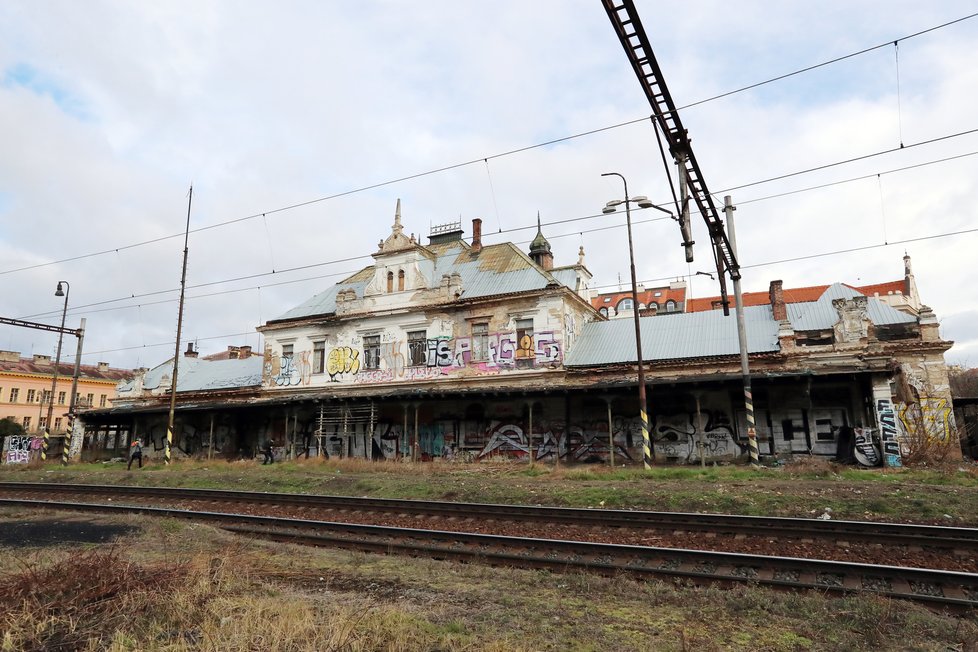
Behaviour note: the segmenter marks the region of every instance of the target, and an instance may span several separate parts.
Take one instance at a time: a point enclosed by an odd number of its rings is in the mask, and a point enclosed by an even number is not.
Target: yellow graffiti
[[[519,346],[514,354],[517,359],[534,359],[535,355],[533,339],[532,335],[523,335],[519,342]]]
[[[330,376],[334,376],[344,373],[350,373],[355,374],[359,372],[360,368],[359,351],[355,350],[350,347],[336,347],[331,350],[328,356],[326,368],[327,372]]]
[[[903,404],[900,409],[900,419],[905,431],[909,433],[918,433],[930,438],[942,441],[947,440],[952,430],[951,417],[952,412],[947,400],[943,398],[920,398],[919,403]]]

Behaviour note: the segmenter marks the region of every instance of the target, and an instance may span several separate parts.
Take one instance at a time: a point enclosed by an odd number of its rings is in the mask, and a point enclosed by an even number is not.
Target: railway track
[[[923,603],[931,606],[970,609],[978,607],[978,574],[776,556],[493,535],[319,521],[142,506],[12,499],[0,499],[0,506],[121,514],[137,514],[208,522],[237,533],[299,544],[345,548],[390,554],[402,554],[460,561],[567,571],[597,572],[602,574],[679,579],[704,584],[749,582],[778,588],[818,590],[829,593],[866,592]]]
[[[951,549],[960,553],[978,552],[978,528],[970,528],[854,521],[691,513],[571,508],[429,501],[187,488],[0,482],[0,496],[14,494],[80,494],[92,497],[111,496],[166,500],[304,507],[341,512],[403,514],[482,521],[517,521],[658,530],[805,539],[823,539],[867,542],[889,546],[915,546]]]

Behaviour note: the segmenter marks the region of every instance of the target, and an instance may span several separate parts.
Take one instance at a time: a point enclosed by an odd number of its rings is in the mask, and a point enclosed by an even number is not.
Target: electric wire
[[[490,159],[500,158],[567,141],[639,123],[648,120],[650,116],[643,117],[577,133],[475,159],[428,170],[293,204],[192,229],[189,233],[196,233],[233,224],[322,202],[471,165],[481,161],[487,164]],[[677,111],[717,100],[870,52],[897,42],[906,40],[974,18],[978,13],[974,13],[890,41],[742,87],[677,107]],[[182,232],[104,250],[6,270],[0,270],[0,275],[4,275],[84,259],[152,244],[182,236]],[[716,192],[727,192],[754,184],[746,185]]]

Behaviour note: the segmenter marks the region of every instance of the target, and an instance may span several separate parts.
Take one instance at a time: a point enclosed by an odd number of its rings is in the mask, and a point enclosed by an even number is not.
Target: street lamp
[[[49,440],[56,392],[63,338],[63,332],[66,319],[66,315],[68,303],[68,296],[70,289],[70,284],[66,281],[59,281],[56,288],[55,296],[59,297],[64,296],[64,304],[53,373],[52,376],[52,386],[49,399],[46,423],[43,435],[44,439],[41,455],[42,460],[46,460],[49,447]],[[63,291],[62,287],[62,283],[65,287]]]
[[[638,375],[638,395],[643,441],[643,461],[646,469],[650,469],[655,457],[650,443],[649,424],[647,411],[645,379],[641,341],[639,306],[630,215],[630,204],[634,203],[641,208],[654,208],[672,216],[671,212],[654,204],[644,196],[629,198],[626,181],[623,175],[615,172],[601,174],[601,176],[618,176],[624,184],[624,200],[610,200],[601,211],[606,214],[615,213],[618,205],[625,204],[629,251],[636,350]]]

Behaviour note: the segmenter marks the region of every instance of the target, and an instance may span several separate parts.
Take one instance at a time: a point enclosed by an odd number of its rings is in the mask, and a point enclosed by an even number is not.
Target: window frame
[[[474,322],[470,325],[470,360],[476,362],[485,362],[489,360],[489,321],[480,321]],[[477,332],[477,329],[484,329],[484,332]]]
[[[313,374],[320,374],[325,373],[326,354],[325,351],[325,339],[313,340],[312,371]]]
[[[363,337],[364,369],[371,370],[380,370],[380,334],[375,335],[368,335]]]
[[[408,366],[415,367],[426,366],[427,362],[427,335],[426,330],[417,330],[407,332],[408,351]]]

